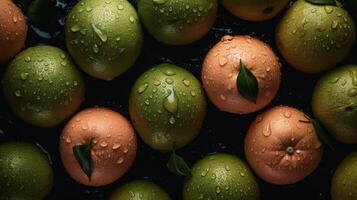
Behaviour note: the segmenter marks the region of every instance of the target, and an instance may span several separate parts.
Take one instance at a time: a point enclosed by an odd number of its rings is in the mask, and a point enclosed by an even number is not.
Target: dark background
[[[200,80],[201,65],[206,54],[213,45],[219,41],[221,37],[227,34],[236,35],[248,34],[267,42],[278,55],[278,51],[274,43],[274,29],[281,15],[270,21],[256,23],[243,21],[231,15],[220,5],[218,19],[208,35],[198,42],[191,45],[179,47],[175,46],[166,46],[156,41],[146,33],[144,47],[141,55],[136,64],[125,74],[110,82],[98,80],[85,75],[87,86],[86,101],[82,104],[81,109],[97,106],[102,106],[110,108],[124,115],[129,119],[128,108],[128,98],[131,87],[136,79],[145,71],[155,65],[165,62],[176,64],[190,71]],[[107,199],[111,191],[123,184],[134,179],[149,179],[163,187],[176,200],[181,199],[181,193],[183,178],[172,174],[166,170],[165,165],[169,155],[154,151],[139,140],[137,157],[133,166],[126,175],[108,186],[96,188],[88,187],[77,184],[66,172],[61,163],[58,146],[59,136],[65,123],[54,128],[44,129],[33,127],[17,119],[5,104],[2,92],[0,92],[0,142],[19,140],[34,142],[41,146],[50,158],[55,174],[54,188],[48,199],[91,199],[96,200]],[[230,153],[244,159],[243,142],[245,133],[249,125],[257,115],[274,106],[284,104],[303,110],[306,114],[311,114],[311,96],[314,85],[319,76],[307,75],[290,68],[280,56],[282,64],[282,84],[278,95],[268,107],[257,113],[242,116],[221,112],[209,102],[207,116],[200,135],[195,141],[178,152],[191,164],[209,153],[216,152]],[[271,185],[257,178],[260,186],[262,199],[329,199],[330,181],[334,170],[338,164],[349,152],[353,151],[357,147],[337,144],[337,154],[332,154],[326,147],[324,153],[323,160],[315,172],[302,181],[294,185],[282,186]],[[76,0],[50,0],[49,9],[42,10],[42,18],[40,23],[29,22],[29,29],[26,47],[33,46],[42,43],[57,46],[66,50],[63,31],[63,24],[66,15],[75,4]],[[356,63],[356,48],[343,63]],[[34,30],[38,28],[46,34],[40,34]],[[2,66],[0,72],[2,77],[5,66]],[[132,4],[136,5],[135,1],[131,0]]]

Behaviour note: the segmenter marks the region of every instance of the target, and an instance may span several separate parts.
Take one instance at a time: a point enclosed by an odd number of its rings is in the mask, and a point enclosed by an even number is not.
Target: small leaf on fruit
[[[191,174],[191,170],[190,168],[183,158],[176,154],[174,150],[173,150],[170,158],[167,164],[167,166],[168,170],[175,174],[182,176],[190,176]]]
[[[247,68],[245,64],[244,65],[241,59],[240,62],[240,70],[237,79],[237,83],[236,81],[238,91],[242,97],[246,99],[251,102],[256,103],[259,90],[259,87],[258,82],[256,78],[252,72]]]
[[[78,161],[83,171],[87,176],[89,179],[90,180],[91,180],[92,170],[92,161],[91,154],[90,145],[85,144],[83,145],[77,145],[73,147],[73,152],[77,161]]]

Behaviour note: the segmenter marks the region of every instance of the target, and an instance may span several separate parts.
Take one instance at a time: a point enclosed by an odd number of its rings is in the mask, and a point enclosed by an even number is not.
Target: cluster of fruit
[[[3,91],[6,102],[17,117],[34,126],[46,128],[56,126],[70,118],[63,130],[59,140],[59,146],[62,163],[71,177],[79,183],[88,186],[104,186],[117,180],[129,170],[135,160],[137,148],[136,130],[142,141],[152,148],[161,152],[173,152],[166,166],[172,172],[186,177],[183,187],[183,200],[209,199],[220,200],[260,199],[260,192],[254,174],[270,184],[285,185],[301,181],[315,170],[321,161],[324,143],[333,148],[332,142],[324,128],[339,142],[357,144],[357,65],[349,65],[330,70],[343,60],[354,45],[356,32],[353,19],[337,0],[299,0],[293,3],[281,19],[276,29],[276,44],[287,63],[304,73],[317,74],[331,70],[324,74],[316,85],[312,99],[312,106],[315,119],[294,108],[286,106],[273,107],[257,117],[250,127],[245,137],[244,149],[247,162],[228,154],[210,154],[190,167],[174,151],[189,144],[198,136],[206,114],[206,94],[212,103],[221,111],[237,114],[249,114],[263,109],[275,98],[281,83],[281,65],[277,56],[266,43],[250,36],[224,36],[208,53],[202,65],[201,77],[202,83],[190,72],[178,66],[166,63],[155,66],[141,75],[132,87],[129,102],[129,108],[132,124],[120,114],[106,108],[88,108],[72,116],[79,108],[85,97],[85,82],[77,66],[90,76],[109,81],[124,73],[135,63],[141,51],[144,36],[141,25],[157,40],[168,45],[187,45],[199,40],[209,32],[216,18],[218,6],[217,0],[137,0],[138,11],[126,0],[81,0],[76,4],[67,17],[65,28],[66,43],[69,54],[54,46],[40,45],[22,50],[27,34],[26,20],[21,11],[11,0],[0,0],[0,63],[6,63],[7,67],[3,77]],[[44,199],[51,190],[53,182],[53,171],[45,155],[34,145],[21,142],[8,142],[0,145],[0,199]],[[250,21],[262,21],[272,19],[287,6],[289,0],[223,0],[222,4],[231,13],[242,19]],[[357,199],[357,154],[352,154],[343,162],[334,175],[331,188],[332,199]],[[109,198],[113,200],[170,200],[169,195],[158,186],[148,181],[133,181],[115,190]]]

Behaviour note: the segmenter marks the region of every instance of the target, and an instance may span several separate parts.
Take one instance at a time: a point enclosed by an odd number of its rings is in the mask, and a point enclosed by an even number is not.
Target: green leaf
[[[256,103],[257,98],[259,90],[258,83],[257,79],[256,78],[248,68],[243,64],[242,60],[240,60],[240,71],[237,78],[237,83],[236,81],[238,91],[242,97],[254,103]]]
[[[330,5],[342,7],[342,4],[337,0],[305,0],[313,4],[322,5]]]
[[[92,170],[92,162],[90,145],[85,144],[83,145],[77,145],[73,147],[73,152],[83,171],[87,176],[89,179],[90,180],[91,180]]]
[[[187,163],[184,160],[184,159],[175,153],[175,150],[173,150],[170,158],[166,166],[167,166],[168,170],[175,174],[182,176],[190,176],[191,174],[191,170]]]
[[[335,153],[335,145],[333,140],[330,135],[329,135],[325,129],[317,119],[314,119],[307,116],[304,117],[306,117],[308,121],[300,120],[300,122],[305,123],[310,123],[312,124],[314,128],[316,133],[321,141],[326,145]]]

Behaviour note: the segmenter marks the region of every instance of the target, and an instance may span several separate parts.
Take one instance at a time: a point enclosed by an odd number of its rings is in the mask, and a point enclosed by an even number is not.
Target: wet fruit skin
[[[90,186],[101,186],[109,184],[118,179],[126,173],[133,163],[136,156],[137,142],[134,131],[130,123],[120,114],[105,108],[89,108],[75,115],[67,124],[62,132],[60,139],[60,151],[62,162],[67,172],[79,183]],[[91,154],[93,170],[91,180],[85,174],[77,161],[73,152],[73,146],[87,144],[91,146]]]
[[[280,64],[278,58],[267,44],[257,39],[247,36],[232,36],[226,35],[210,50],[205,59],[202,68],[202,80],[205,91],[210,99],[220,110],[232,113],[243,114],[251,113],[260,110],[271,102],[277,93],[279,88],[281,79]],[[238,91],[237,86],[237,79],[240,69],[240,59],[254,75],[257,78],[259,86],[259,91],[257,99],[257,103],[253,103],[243,98]]]
[[[52,188],[53,184],[53,171],[49,163],[48,159],[38,147],[30,143],[20,142],[9,142],[0,144],[0,200],[15,199],[38,200],[43,199],[48,195]]]
[[[18,54],[12,62],[8,66],[3,79],[3,88],[6,101],[14,113],[20,118],[26,122],[35,126],[44,127],[51,127],[59,124],[69,117],[77,110],[84,99],[85,89],[85,85],[81,75],[72,62],[69,56],[62,50],[56,47],[41,45],[42,46],[31,47]]]
[[[331,194],[332,200],[348,200],[357,199],[357,192],[355,188],[356,188],[357,184],[357,153],[355,152],[347,156],[339,165],[336,170],[333,176],[331,184]]]
[[[20,9],[10,0],[1,0],[0,3],[0,60],[0,64],[5,63],[16,55],[24,46],[27,34],[27,27],[26,23],[25,18]]]
[[[246,158],[255,173],[261,178],[267,182],[274,184],[283,185],[292,184],[302,180],[316,169],[321,160],[323,151],[323,147],[318,137],[312,124],[308,123],[304,113],[293,108],[283,106],[279,106],[271,109],[256,118],[256,119],[251,125],[247,133],[244,146]]]
[[[343,143],[357,144],[357,65],[346,65],[338,68],[325,74],[318,82],[315,87],[312,100],[312,106],[315,117],[319,119],[332,135],[339,141]]]
[[[111,195],[109,199],[110,200],[139,200],[137,199],[144,200],[171,200],[170,196],[161,188],[155,184],[148,181],[136,180],[138,181],[133,181],[126,184],[115,190]]]
[[[160,151],[171,151],[175,145],[176,150],[188,144],[198,135],[206,113],[206,102],[203,90],[199,81],[189,72],[177,66],[169,64],[162,64],[152,68],[140,76],[137,80],[132,89],[129,102],[129,107],[130,115],[134,125],[143,141],[151,147]]]
[[[303,72],[313,74],[319,73],[327,70],[333,67],[338,63],[343,60],[353,46],[355,39],[355,25],[350,15],[342,8],[335,6],[328,5],[328,6],[310,4],[304,0],[298,0],[287,12],[277,27],[276,32],[276,42],[279,49],[287,62],[295,68]]]
[[[210,30],[216,18],[218,5],[216,0],[138,0],[138,12],[143,24],[152,36],[159,41],[171,45],[184,45],[192,43],[204,37]]]
[[[290,1],[286,0],[223,0],[222,3],[225,8],[231,13],[236,16],[242,19],[250,21],[262,21],[270,19],[274,17],[282,11],[288,3]]]
[[[192,169],[192,176],[186,178],[183,189],[183,200],[211,199],[218,200],[258,200],[260,195],[259,187],[253,174],[245,163],[236,157],[228,154],[212,154],[202,159],[195,163]]]
[[[88,74],[99,79],[110,80],[120,75],[129,69],[135,62],[141,51],[143,40],[143,35],[141,25],[137,13],[131,4],[126,0],[110,0],[106,1],[100,0],[82,0],[71,11],[67,18],[65,29],[67,46],[70,53],[78,65]]]

